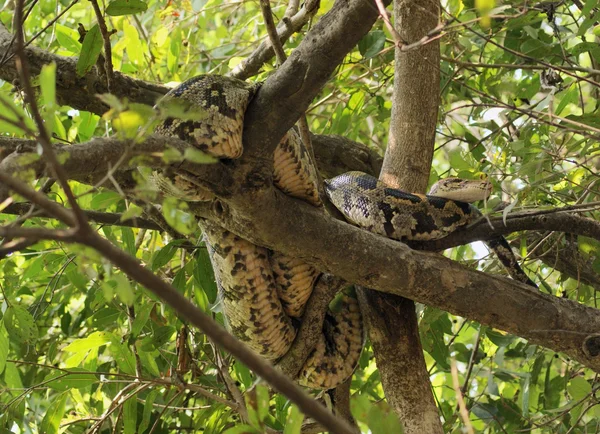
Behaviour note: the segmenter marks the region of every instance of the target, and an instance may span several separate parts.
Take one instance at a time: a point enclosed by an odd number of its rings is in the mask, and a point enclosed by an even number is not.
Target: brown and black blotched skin
[[[287,353],[297,333],[290,318],[300,318],[320,272],[301,261],[255,245],[224,229],[214,222],[202,221],[201,225],[210,252],[225,317],[231,332],[268,360],[276,361]],[[467,203],[487,198],[491,190],[490,182],[478,180],[445,179],[432,187],[432,196],[417,195],[390,188],[368,175],[358,172],[349,172],[326,182],[326,192],[332,202],[352,223],[384,236],[399,240],[432,240],[441,238],[463,227],[481,215],[477,209]],[[181,115],[168,117],[154,132],[177,137],[218,158],[238,158],[243,154],[242,137],[244,113],[258,86],[231,78],[207,75],[190,79],[168,93],[158,105]],[[344,292],[337,309],[326,314],[322,336],[300,372],[298,382],[308,387],[326,389],[335,387],[351,376],[359,359],[364,338],[362,320],[356,299],[351,292]],[[280,142],[273,155],[273,178],[275,186],[287,194],[320,208],[321,202],[318,195],[316,171],[297,132],[291,128]],[[155,174],[155,183],[160,190],[189,201],[212,200],[211,194],[184,175],[170,175],[167,170]],[[488,243],[514,278],[535,286],[519,266],[505,238],[499,237]]]
[[[453,178],[442,180],[434,185],[431,190],[435,195],[418,195],[391,188],[375,178],[362,172],[349,172],[325,181],[325,190],[330,200],[349,221],[372,232],[397,240],[434,240],[442,238],[474,221],[481,216],[480,211],[468,202],[487,199],[491,190],[491,184],[485,180],[464,180]],[[504,237],[497,237],[486,242],[489,248],[494,251],[513,279],[537,288],[521,268]]]
[[[211,257],[226,323],[233,334],[266,359],[275,362],[287,353],[297,333],[290,318],[300,318],[319,274],[318,270],[298,259],[254,245],[210,221],[200,222]],[[178,137],[210,155],[220,158],[238,158],[243,154],[242,137],[244,113],[258,86],[231,78],[206,75],[192,78],[169,92],[158,105],[168,108],[173,104],[178,104],[176,112],[185,112],[184,119],[169,117],[154,131],[159,134]],[[306,361],[298,378],[299,383],[311,388],[326,389],[335,387],[351,376],[358,362],[364,341],[362,322],[356,298],[351,295],[344,295],[337,310],[326,315],[322,336]],[[282,139],[273,154],[273,179],[275,186],[290,196],[298,198],[318,207],[322,205],[318,195],[316,171],[297,132],[292,128]],[[212,200],[211,193],[182,175],[167,176],[169,172],[155,173],[154,183],[161,191],[188,201]]]

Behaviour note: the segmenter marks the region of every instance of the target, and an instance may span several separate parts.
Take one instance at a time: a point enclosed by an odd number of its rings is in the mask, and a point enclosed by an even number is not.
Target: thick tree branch
[[[88,142],[68,146],[57,144],[53,146],[56,153],[69,153],[69,158],[62,164],[70,179],[88,184],[95,185],[104,178],[109,170],[125,174],[131,170],[132,166],[138,164],[136,158],[143,158],[143,163],[149,167],[162,167],[166,166],[161,157],[163,151],[169,147],[176,149],[182,153],[192,145],[179,139],[153,135],[138,143],[132,144],[114,137],[110,138],[96,138]],[[357,170],[372,174],[377,174],[381,165],[382,159],[377,153],[366,146],[338,136],[312,135],[317,165],[323,177],[330,178],[350,170]],[[196,176],[211,188],[225,195],[232,181],[227,168],[222,165],[201,165],[183,162],[172,165],[176,169]],[[37,153],[35,140],[0,137],[0,169],[9,172],[22,171],[23,166],[19,159],[20,155],[26,153]],[[29,166],[39,175],[46,174],[46,165],[41,159]],[[123,177],[121,186],[126,189],[134,187],[132,179]],[[130,151],[129,158],[123,156]],[[108,188],[112,187],[105,183]]]
[[[600,222],[592,219],[579,216],[570,211],[558,209],[543,211],[526,211],[509,214],[505,220],[501,217],[481,218],[463,230],[457,231],[442,239],[434,241],[418,242],[410,242],[411,247],[422,250],[442,250],[480,240],[487,240],[499,235],[504,235],[523,230],[542,230],[564,232],[585,236],[600,240]]]
[[[175,288],[161,279],[141,264],[137,258],[131,256],[100,236],[88,225],[80,225],[71,211],[48,199],[40,193],[33,190],[25,184],[0,171],[0,182],[31,201],[75,229],[52,231],[44,229],[36,232],[30,228],[19,228],[19,235],[27,236],[30,230],[34,238],[50,238],[83,244],[96,250],[120,269],[129,277],[138,282],[171,306],[176,312],[205,333],[210,338],[245,364],[257,374],[264,378],[277,390],[295,402],[304,413],[314,418],[333,432],[352,434],[353,430],[346,422],[336,417],[324,407],[315,401],[283,374],[278,371],[269,363],[257,355],[218,324],[211,317],[195,306]],[[0,235],[12,236],[10,228],[1,227]]]
[[[394,85],[392,101],[392,114],[387,147],[379,179],[391,187],[419,193],[426,193],[435,142],[435,132],[438,118],[440,73],[439,68],[439,42],[435,41],[427,45],[419,46],[439,25],[439,0],[394,0],[394,18],[397,31],[393,32],[395,42]],[[411,299],[364,289],[359,292],[362,311],[366,313],[365,317],[386,398],[402,422],[406,433],[443,433],[420,340],[419,326],[414,303]],[[402,49],[407,45],[416,46],[416,50],[406,52]],[[386,24],[394,29],[385,15]]]
[[[66,105],[80,110],[84,110],[101,115],[110,108],[92,95],[108,92],[106,81],[93,74],[89,74],[84,77],[78,77],[76,73],[76,58],[59,56],[34,47],[26,47],[25,52],[32,75],[38,75],[42,66],[53,62],[57,64],[56,79],[56,89],[58,102],[62,105]],[[118,72],[115,72],[112,84],[112,93],[121,97],[126,97],[131,101],[152,105],[167,91],[166,87],[134,79]],[[0,78],[6,81],[12,82],[18,79],[14,57],[0,65]],[[0,22],[0,56],[7,52],[12,53],[13,48],[11,42],[13,37]]]
[[[113,138],[96,138],[87,143],[66,146],[54,144],[53,149],[57,154],[68,153],[68,157],[63,164],[63,168],[70,179],[91,185],[113,188],[107,174],[113,174],[118,180],[121,187],[126,190],[133,189],[136,184],[130,172],[140,165],[154,168],[171,166],[200,178],[221,194],[226,195],[233,180],[228,176],[229,171],[220,164],[197,164],[186,161],[168,164],[163,159],[163,152],[169,148],[175,149],[182,153],[192,145],[179,139],[153,135],[148,137],[142,142],[134,143]],[[0,139],[0,155],[7,154],[1,149],[14,149],[13,153],[5,157],[0,163],[0,170],[9,173],[17,173],[23,171],[24,167],[20,159],[23,153],[36,153],[36,141],[15,140],[16,148],[12,139]],[[40,177],[48,174],[48,168],[45,160],[40,159],[26,166]]]
[[[346,55],[370,29],[378,16],[375,4],[370,0],[351,0],[345,1],[337,0],[331,10],[308,32],[303,40],[286,61],[273,75],[268,78],[246,111],[244,134],[245,155],[261,159],[270,157],[280,139],[294,124],[306,110],[311,102]]]
[[[227,229],[255,243],[289,255],[300,257],[320,269],[354,283],[412,299],[514,334],[557,351],[562,351],[593,369],[600,371],[600,354],[588,355],[584,352],[584,341],[587,336],[594,335],[600,326],[600,312],[573,302],[543,294],[517,282],[502,277],[489,275],[467,268],[440,256],[411,250],[404,244],[369,233],[324,215],[310,207],[273,190],[259,195],[237,197],[230,202],[222,201],[220,207],[198,204],[193,208],[197,214],[219,222]]]

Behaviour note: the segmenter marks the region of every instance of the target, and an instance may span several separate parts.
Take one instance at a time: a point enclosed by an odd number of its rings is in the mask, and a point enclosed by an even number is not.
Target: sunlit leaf
[[[99,381],[95,374],[87,372],[83,369],[79,368],[72,368],[68,371],[70,372],[58,371],[53,372],[50,376],[45,379],[47,386],[60,391],[65,391],[73,388],[78,389],[87,387]]]
[[[192,214],[188,213],[186,210],[188,209],[187,204],[172,197],[168,197],[163,203],[163,215],[168,224],[176,230],[184,235],[188,235],[194,232],[197,227],[196,221]]]
[[[65,407],[68,396],[66,392],[60,395],[52,402],[47,410],[43,419],[40,425],[40,430],[46,434],[57,434],[59,431],[59,427],[60,423],[65,415]]]
[[[17,305],[11,305],[6,310],[4,317],[4,325],[11,341],[17,342],[21,345],[26,343],[33,344],[38,337],[38,330],[33,317],[24,307]]]
[[[140,0],[115,0],[110,2],[105,11],[107,15],[114,16],[130,15],[140,13],[146,11],[148,7],[146,3]]]
[[[3,321],[0,321],[0,376],[4,370],[8,356],[9,346],[9,338],[7,330],[4,326]]]
[[[100,30],[97,24],[88,30],[83,42],[80,55],[78,60],[76,69],[77,73],[80,77],[88,73],[96,63],[102,49],[103,42]]]

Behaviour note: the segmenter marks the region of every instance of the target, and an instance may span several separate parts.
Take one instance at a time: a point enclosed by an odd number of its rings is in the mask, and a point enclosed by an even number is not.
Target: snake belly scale
[[[268,360],[275,362],[287,353],[295,338],[297,325],[320,272],[297,258],[292,258],[256,245],[226,230],[217,223],[206,220],[200,222],[213,264],[226,324],[234,335]],[[181,118],[167,118],[154,131],[159,134],[178,137],[210,155],[221,158],[238,158],[242,153],[242,135],[244,112],[258,86],[227,77],[206,75],[192,78],[169,92],[158,105],[176,105],[179,112],[185,112]],[[364,339],[362,321],[356,298],[344,292],[339,308],[326,314],[322,333],[296,379],[299,384],[312,388],[325,389],[333,388],[347,379],[353,372],[360,356]],[[298,134],[292,129],[282,138],[273,155],[273,184],[285,193],[319,207],[321,203],[318,193],[315,169]],[[177,175],[169,177],[168,172],[154,176],[154,181],[160,190],[189,201],[212,199],[211,195],[185,176]]]

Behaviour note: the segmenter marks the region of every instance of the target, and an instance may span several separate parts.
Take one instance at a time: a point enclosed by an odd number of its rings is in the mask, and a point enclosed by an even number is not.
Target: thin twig
[[[478,329],[475,341],[475,344],[472,350],[468,365],[467,371],[463,385],[461,389],[463,396],[466,392],[469,384],[470,376],[472,372],[475,361],[479,347],[481,338],[481,325],[479,329]]]
[[[43,150],[43,155],[47,159],[56,178],[65,192],[69,203],[72,209],[78,226],[82,227],[86,225],[86,218],[78,204],[68,183],[68,179],[64,170],[58,160],[52,149],[50,138],[43,119],[38,108],[35,93],[32,87],[29,67],[24,45],[24,31],[22,21],[22,17],[24,0],[17,0],[15,15],[15,20],[17,24],[16,30],[16,65],[19,73],[21,84],[25,92],[30,107],[31,113],[40,133],[37,138]]]
[[[110,38],[110,34],[107,27],[103,16],[98,3],[97,0],[90,0],[94,9],[98,24],[103,40],[104,44],[105,60],[104,64],[105,68],[107,83],[107,88],[109,93],[112,93],[112,87],[114,80],[114,71],[112,61],[112,52]]]
[[[141,284],[172,307],[178,315],[203,331],[206,335],[264,379],[276,390],[283,394],[298,406],[302,412],[318,421],[330,431],[345,434],[353,434],[352,427],[346,422],[335,416],[323,406],[313,399],[288,378],[277,370],[269,363],[257,355],[200,309],[195,306],[174,287],[161,279],[141,264],[137,258],[131,256],[89,228],[80,226],[76,228],[76,237],[65,241],[81,243],[96,250],[120,269],[130,278]],[[68,210],[49,200],[25,184],[0,171],[0,182],[8,185],[19,194],[49,212],[75,226],[79,223]]]
[[[463,396],[461,392],[458,377],[458,373],[455,360],[456,359],[452,358],[451,363],[451,372],[453,383],[453,385],[458,403],[459,409],[459,413],[464,424],[468,434],[475,434],[471,423],[469,419],[469,414],[464,401]]]
[[[477,68],[499,69],[524,70],[545,70],[550,68],[544,65],[524,64],[512,63],[514,64],[494,63],[490,63],[488,64],[463,61],[446,56],[441,56],[442,60],[462,66]],[[562,66],[559,68],[566,71],[585,72],[592,74],[600,74],[600,70],[589,68],[569,66]],[[558,68],[552,66],[553,71]]]
[[[128,227],[160,231],[164,230],[160,226],[153,221],[145,218],[137,217],[122,220],[122,213],[117,213],[101,212],[89,210],[82,210],[90,222],[124,227]],[[32,205],[28,203],[17,203],[6,206],[0,213],[12,215],[19,215],[28,218],[34,217],[41,218],[53,218],[49,213],[37,210],[32,213]],[[20,220],[25,221],[24,218]]]
[[[270,0],[260,0],[260,5],[265,23],[265,24],[270,41],[276,55],[277,62],[279,66],[284,63],[286,59],[286,55],[281,44],[277,31],[274,24],[272,11],[270,5]]]
[[[375,0],[380,16],[386,25],[388,29],[392,35],[394,39],[395,45],[400,48],[403,44],[403,41],[400,35],[396,30],[390,20],[385,6],[381,0]]]

